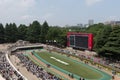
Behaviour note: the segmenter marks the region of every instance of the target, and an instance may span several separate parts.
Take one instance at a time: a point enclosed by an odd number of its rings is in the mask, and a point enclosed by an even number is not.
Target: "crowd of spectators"
[[[50,73],[46,71],[41,67],[35,64],[30,60],[28,60],[30,59],[22,54],[16,54],[16,56],[20,59],[21,63],[23,63],[27,70],[28,71],[33,73],[34,76],[35,74],[38,78],[38,79],[42,80],[40,79],[45,80],[61,80],[61,79]],[[0,74],[7,80],[25,80],[17,73],[18,72],[14,70],[9,63],[6,58],[5,54],[1,54],[0,52]],[[7,49],[9,52],[10,52],[16,48],[17,47],[25,46],[29,46],[32,45],[32,44],[26,41],[18,40],[20,41],[18,41],[14,44],[9,45]],[[40,44],[35,44],[38,45]]]
[[[61,79],[50,73],[44,70],[45,69],[37,65],[26,56],[21,53],[17,54],[19,53],[14,54],[19,58],[21,62],[19,63],[23,63],[23,66],[26,67],[27,71],[31,72],[32,73],[34,74],[32,75],[36,75],[38,79],[47,80],[61,80]]]
[[[5,56],[6,55],[2,53],[4,52],[0,52],[0,73],[4,79],[5,78],[7,80],[23,80],[23,78],[11,67]]]

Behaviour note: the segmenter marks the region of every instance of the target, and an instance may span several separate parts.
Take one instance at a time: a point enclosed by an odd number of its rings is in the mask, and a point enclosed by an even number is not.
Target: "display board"
[[[83,49],[92,50],[93,46],[93,35],[90,33],[68,33],[67,36],[67,40],[68,38],[67,42],[67,46],[77,48]]]

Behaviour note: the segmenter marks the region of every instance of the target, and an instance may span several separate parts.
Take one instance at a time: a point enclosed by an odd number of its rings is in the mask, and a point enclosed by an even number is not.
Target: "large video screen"
[[[78,35],[71,35],[69,38],[70,42],[70,46],[73,47],[85,49],[89,48],[88,47],[88,36]]]
[[[75,47],[79,48],[83,48],[84,49],[88,48],[88,36],[75,36]]]
[[[70,41],[70,46],[73,46],[71,47],[75,46],[75,40],[74,42],[75,38],[75,35],[72,35],[69,37]]]

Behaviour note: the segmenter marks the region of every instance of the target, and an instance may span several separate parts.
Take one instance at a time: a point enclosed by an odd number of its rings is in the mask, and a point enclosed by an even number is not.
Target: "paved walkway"
[[[10,59],[14,66],[18,69],[19,69],[20,72],[29,80],[42,80],[40,79],[39,79],[34,75],[30,72],[29,73],[25,67],[23,67],[23,64],[16,65],[21,61],[14,55],[13,55],[9,57],[11,58]]]
[[[1,75],[0,73],[0,80],[5,80]]]

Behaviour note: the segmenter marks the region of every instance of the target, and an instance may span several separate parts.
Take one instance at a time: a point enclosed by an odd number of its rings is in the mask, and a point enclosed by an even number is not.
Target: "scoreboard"
[[[72,32],[68,32],[67,35],[67,46],[75,48],[83,49],[92,50],[93,46],[93,34],[89,33],[82,33]]]

